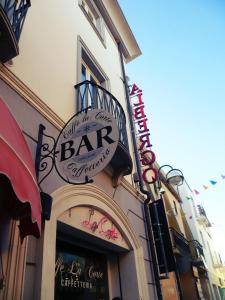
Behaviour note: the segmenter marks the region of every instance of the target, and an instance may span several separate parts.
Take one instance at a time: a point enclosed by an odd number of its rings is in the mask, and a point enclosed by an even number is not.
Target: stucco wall
[[[77,55],[78,41],[78,37],[81,37],[85,44],[110,80],[111,93],[124,105],[124,93],[123,84],[121,78],[121,70],[118,50],[116,44],[105,25],[105,47],[93,28],[79,5],[79,1],[40,0],[38,1],[33,1],[28,13],[20,41],[20,55],[13,60],[13,65],[11,69],[26,85],[44,101],[65,121],[73,114],[75,107],[75,100],[74,85],[81,81],[77,77],[78,59]]]

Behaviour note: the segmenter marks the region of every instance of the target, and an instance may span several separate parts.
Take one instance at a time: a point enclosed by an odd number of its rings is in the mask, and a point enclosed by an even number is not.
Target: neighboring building
[[[161,234],[163,243],[163,247],[165,251],[165,261],[163,258],[163,254],[159,243],[157,242],[159,234],[156,232],[155,239],[159,263],[162,265],[161,270],[161,281],[164,300],[174,300],[178,299],[189,300],[203,299],[211,300],[209,293],[204,287],[205,283],[204,278],[203,281],[201,273],[206,273],[206,270],[203,264],[196,263],[203,254],[202,246],[198,241],[194,239],[191,231],[188,225],[182,206],[182,201],[179,194],[176,190],[174,186],[169,183],[164,173],[160,172],[159,181],[155,188],[154,192],[156,201],[155,202],[158,212],[159,222],[155,222],[155,224],[159,223],[161,227]],[[162,201],[165,209],[165,213],[163,211],[163,207],[161,203]],[[165,262],[167,265],[167,269],[168,273],[166,274],[165,269],[166,271]],[[167,233],[166,226],[169,230],[169,238]],[[154,212],[151,207],[151,213],[153,216]],[[162,215],[165,214],[165,219]],[[152,207],[155,204],[151,204]]]
[[[0,17],[1,30],[0,59],[3,63],[0,67],[0,101],[2,112],[0,139],[1,165],[0,163],[1,194],[0,227],[1,231],[0,242],[0,299],[48,300],[55,299],[112,299],[117,296],[124,300],[157,299],[156,282],[152,273],[152,260],[143,209],[143,197],[137,189],[132,177],[133,153],[127,111],[123,62],[128,62],[142,54],[117,1],[105,0],[94,1],[90,0],[63,1],[49,0],[32,1],[31,8],[28,0],[11,1],[1,0],[0,5],[1,12]],[[62,180],[52,163],[52,158],[54,142],[65,123],[77,112],[90,106],[108,112],[116,119],[116,125],[119,130],[119,143],[113,158],[103,171],[94,176],[94,183],[73,185]],[[41,217],[40,197],[34,169],[37,146],[41,150],[40,165],[36,164],[39,185],[41,189],[42,213]],[[65,161],[74,150],[71,144],[64,143],[64,154],[60,159]],[[92,145],[87,142],[87,134],[84,143],[80,142],[77,153],[86,148],[92,152]],[[99,132],[102,143],[111,143],[108,131],[103,133]],[[73,135],[72,126],[64,136]],[[50,217],[50,201],[50,194],[53,200]],[[43,131],[44,135],[39,135],[39,129]],[[39,144],[42,136],[44,145]],[[25,239],[21,244],[20,236]],[[3,145],[6,149],[3,156]],[[78,176],[74,169],[74,176]]]
[[[218,300],[222,299],[225,285],[224,268],[221,258],[218,252],[215,248],[215,244],[210,230],[212,225],[208,219],[205,211],[202,205],[196,205],[195,201],[195,197],[192,192],[190,188],[186,182],[184,182],[183,186],[180,187],[180,193],[182,200],[182,206],[184,210],[187,217],[186,219],[193,235],[194,239],[199,242],[202,246],[203,253],[199,255],[199,259],[196,263],[207,271],[207,272],[204,271],[201,276],[201,281],[202,283],[204,278],[203,288],[209,290],[210,294],[210,300]],[[208,284],[206,285],[207,280],[208,278]]]

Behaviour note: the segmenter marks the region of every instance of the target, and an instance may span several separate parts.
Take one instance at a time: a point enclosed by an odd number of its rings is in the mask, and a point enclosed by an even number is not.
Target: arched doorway
[[[71,233],[71,240],[76,241],[76,237],[79,239],[83,237],[76,235],[76,230],[82,232],[81,228],[77,228],[77,222],[76,217],[80,208],[85,214],[85,207],[87,212],[91,208],[97,212],[96,214],[104,216],[109,219],[119,233],[123,238],[123,244],[118,245],[112,241],[99,237],[97,233],[90,232],[88,239],[84,239],[91,245],[89,249],[96,245],[98,249],[110,251],[110,242],[112,246],[112,252],[119,257],[120,264],[120,268],[118,276],[120,276],[120,289],[123,294],[123,299],[135,300],[138,299],[149,299],[147,290],[144,284],[146,277],[142,247],[128,219],[116,202],[112,199],[104,192],[96,186],[91,185],[77,186],[67,185],[60,188],[53,193],[53,203],[51,220],[45,223],[43,250],[42,280],[41,289],[41,300],[47,300],[54,299],[55,283],[55,266],[57,251],[56,244],[58,244],[60,233],[61,237],[65,232],[65,226]],[[116,296],[122,296],[115,294],[118,289],[113,286],[114,282],[110,276],[114,272],[112,267],[108,274],[108,300]],[[88,227],[84,233],[87,234]]]

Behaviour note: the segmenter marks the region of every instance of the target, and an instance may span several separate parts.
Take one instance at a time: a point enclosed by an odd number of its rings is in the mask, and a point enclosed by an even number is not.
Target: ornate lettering
[[[94,214],[94,210],[90,208],[89,212],[89,216],[88,220],[84,220],[82,223],[82,225],[93,232],[97,232],[101,235],[109,239],[111,239],[115,240],[119,238],[119,234],[118,230],[114,227],[113,223],[111,221],[111,229],[104,226],[110,222],[108,218],[105,216],[102,217],[99,221],[93,220],[92,219],[92,218]]]

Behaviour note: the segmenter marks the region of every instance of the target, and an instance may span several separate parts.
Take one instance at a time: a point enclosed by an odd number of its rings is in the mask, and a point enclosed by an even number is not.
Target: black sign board
[[[169,230],[168,225],[166,214],[162,198],[158,200],[153,202],[149,205],[152,225],[154,238],[155,242],[157,256],[159,267],[160,274],[162,274],[166,273],[166,268],[164,259],[162,251],[163,246],[168,270],[170,272],[175,270],[175,261],[172,246]],[[164,243],[161,243],[159,235],[161,232],[162,242]],[[159,233],[157,226],[159,225],[160,227],[160,231]]]
[[[55,269],[55,300],[109,300],[108,289],[107,264],[106,255],[95,253],[89,250],[79,248],[75,246],[65,245],[60,245],[57,245]]]

